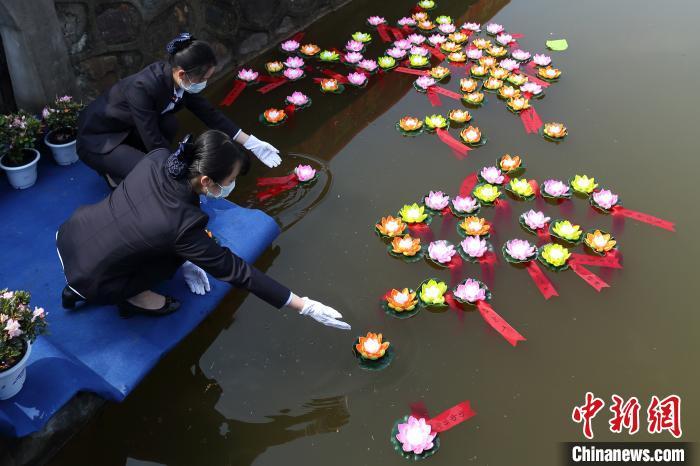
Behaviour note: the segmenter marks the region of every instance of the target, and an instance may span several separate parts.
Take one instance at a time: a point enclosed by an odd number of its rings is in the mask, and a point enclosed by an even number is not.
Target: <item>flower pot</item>
[[[73,164],[79,160],[76,150],[76,139],[64,144],[55,144],[50,142],[50,136],[56,131],[54,130],[46,134],[43,142],[51,149],[53,157],[57,164],[64,166]]]
[[[37,163],[40,158],[40,153],[35,149],[24,149],[25,151],[29,151],[35,155],[35,158],[30,162],[24,165],[15,167],[4,165],[6,154],[0,157],[0,167],[6,172],[9,181],[12,186],[17,189],[25,189],[34,185],[37,178]]]
[[[26,378],[26,367],[31,351],[31,343],[27,342],[27,348],[25,353],[19,362],[9,369],[5,371],[0,371],[0,400],[5,400],[10,398],[17,394],[22,388]]]

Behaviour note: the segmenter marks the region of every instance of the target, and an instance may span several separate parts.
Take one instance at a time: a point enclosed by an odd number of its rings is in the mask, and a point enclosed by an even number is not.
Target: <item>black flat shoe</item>
[[[78,301],[83,301],[83,298],[76,294],[67,284],[62,291],[61,299],[62,301],[62,307],[65,309],[74,309]]]
[[[158,309],[148,309],[133,305],[127,301],[124,301],[118,304],[119,313],[122,318],[130,318],[137,314],[142,314],[152,316],[162,316],[170,314],[174,312],[179,308],[181,303],[177,299],[167,296],[166,295],[164,305]]]

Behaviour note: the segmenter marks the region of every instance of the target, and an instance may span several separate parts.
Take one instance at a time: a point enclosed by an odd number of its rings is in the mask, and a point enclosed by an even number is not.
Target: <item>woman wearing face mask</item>
[[[185,106],[209,127],[222,131],[251,151],[267,166],[272,167],[279,165],[281,161],[278,150],[270,144],[245,133],[232,121],[199,94],[206,87],[207,81],[214,73],[217,62],[213,49],[205,42],[197,40],[188,33],[182,33],[166,46],[169,62],[154,62],[139,72],[119,81],[89,105],[80,115],[77,143],[77,152],[82,161],[103,176],[112,188],[127,175],[146,153],[159,148],[169,148],[177,132],[177,121],[174,114]]]
[[[266,275],[214,241],[206,232],[208,217],[199,207],[199,194],[221,199],[233,190],[237,176],[245,174],[250,166],[248,156],[224,132],[209,130],[201,135],[194,144],[182,143],[174,154],[165,149],[157,149],[144,158],[107,198],[97,204],[81,207],[57,231],[57,248],[68,284],[63,290],[62,301],[65,308],[74,308],[78,301],[117,305],[123,317],[139,313],[157,316],[168,314],[178,309],[179,301],[150,291],[155,285],[171,277],[180,266],[186,282],[192,292],[203,294],[211,289],[205,272],[218,279],[246,289],[277,308],[288,306],[326,325],[341,329],[351,329],[337,311],[316,301],[298,297],[286,287]]]

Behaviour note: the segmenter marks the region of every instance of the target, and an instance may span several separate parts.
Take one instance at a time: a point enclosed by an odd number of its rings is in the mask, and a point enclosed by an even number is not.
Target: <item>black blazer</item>
[[[125,140],[131,131],[136,131],[143,142],[147,151],[169,147],[170,143],[162,135],[159,126],[161,113],[173,99],[174,85],[171,66],[164,62],[154,62],[139,72],[119,81],[96,99],[81,112],[79,119],[77,150],[100,154],[109,152]],[[185,92],[172,111],[177,112],[184,106],[194,113],[208,128],[220,130],[233,137],[241,129],[219,110],[215,108],[202,95]]]
[[[166,163],[170,151],[158,148],[146,156],[106,199],[96,204],[81,207],[59,228],[57,244],[68,283],[87,299],[99,302],[114,302],[114,297],[122,296],[124,288],[133,287],[134,277],[151,277],[149,270],[164,266],[174,267],[165,276],[170,276],[184,260],[188,260],[202,268],[216,278],[246,289],[277,308],[283,307],[290,295],[290,290],[247,263],[228,249],[218,244],[204,231],[209,217],[200,209],[198,196],[192,191],[188,180],[177,180],[168,175]],[[146,287],[155,285],[147,282]]]

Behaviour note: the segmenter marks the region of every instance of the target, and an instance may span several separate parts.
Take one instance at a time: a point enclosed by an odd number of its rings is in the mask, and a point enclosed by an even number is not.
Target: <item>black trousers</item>
[[[103,176],[108,174],[117,183],[124,179],[145,155],[147,150],[135,128],[124,141],[109,152],[105,153],[95,153],[84,150],[78,150],[79,158],[88,166]],[[173,142],[178,130],[178,123],[174,114],[169,112],[161,116],[159,124],[162,134],[169,142]]]

